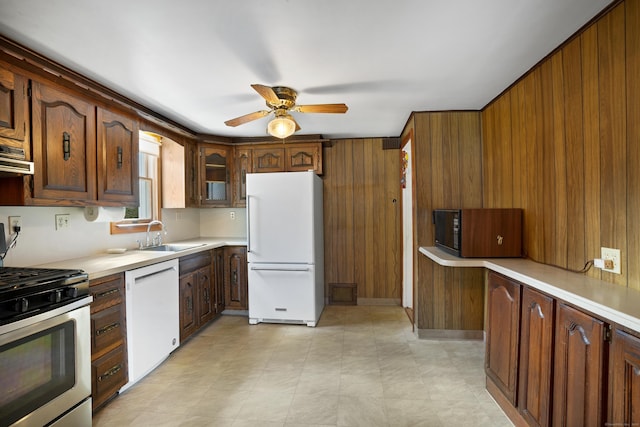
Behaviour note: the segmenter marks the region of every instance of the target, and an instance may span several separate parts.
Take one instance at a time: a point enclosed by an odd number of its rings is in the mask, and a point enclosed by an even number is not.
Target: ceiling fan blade
[[[326,104],[306,105],[302,105],[296,106],[291,110],[303,113],[346,113],[348,109],[346,104],[340,103],[342,104]]]
[[[232,119],[225,121],[226,126],[234,127],[256,120],[268,115],[271,112],[267,110],[261,110]]]
[[[252,84],[251,87],[263,97],[267,101],[271,103],[278,103],[280,100],[275,92],[271,87],[263,85],[257,84]]]

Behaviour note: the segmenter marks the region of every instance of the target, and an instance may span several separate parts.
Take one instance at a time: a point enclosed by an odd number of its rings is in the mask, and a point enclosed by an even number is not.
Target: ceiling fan
[[[271,109],[258,111],[229,120],[224,122],[227,126],[234,127],[265,117],[273,112],[275,117],[268,123],[267,130],[270,135],[280,138],[286,138],[301,129],[298,124],[289,113],[291,112],[310,113],[345,113],[349,109],[345,103],[333,104],[296,105],[297,92],[290,88],[282,86],[276,86],[272,87],[258,84],[252,84],[251,87],[266,100],[266,105]]]

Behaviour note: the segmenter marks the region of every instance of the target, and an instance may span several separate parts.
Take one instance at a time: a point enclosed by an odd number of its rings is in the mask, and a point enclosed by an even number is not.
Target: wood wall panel
[[[626,80],[627,140],[627,159],[635,160],[635,163],[629,163],[627,181],[627,203],[626,212],[627,218],[638,218],[640,210],[640,169],[639,165],[640,155],[640,101],[640,51],[640,1],[631,1],[626,3]],[[627,221],[627,256],[623,258],[627,261],[627,282],[640,290],[640,237],[640,226],[637,221]]]
[[[484,207],[522,207],[525,211],[524,248],[531,258],[551,264],[579,270],[588,259],[599,257],[601,245],[621,249],[622,275],[616,275],[592,269],[589,275],[614,283],[640,289],[640,267],[637,261],[640,256],[640,226],[628,219],[636,216],[640,206],[640,150],[639,125],[640,99],[638,77],[640,73],[640,7],[637,0],[628,0],[615,7],[542,62],[482,111]]]
[[[482,166],[481,125],[479,112],[426,112],[415,113],[405,132],[413,131],[412,152],[416,166],[414,171],[416,220],[415,227],[417,246],[433,246],[434,242],[432,218],[433,209],[443,208],[482,207]],[[458,269],[437,265],[421,254],[416,254],[414,278],[417,296],[415,316],[418,329],[455,330],[477,331],[483,329],[484,280],[483,269]]]
[[[400,150],[382,150],[382,138],[334,140],[332,146],[323,148],[325,221],[325,283],[356,283],[359,299],[385,299],[400,302],[402,289],[401,274],[402,262],[401,258],[400,175]]]

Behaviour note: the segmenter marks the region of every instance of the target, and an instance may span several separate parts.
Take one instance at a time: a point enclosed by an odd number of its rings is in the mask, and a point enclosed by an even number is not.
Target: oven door
[[[81,300],[63,307],[6,325],[0,328],[0,420],[0,426],[45,425],[64,415],[89,397],[91,392],[90,349],[90,311],[86,301]]]

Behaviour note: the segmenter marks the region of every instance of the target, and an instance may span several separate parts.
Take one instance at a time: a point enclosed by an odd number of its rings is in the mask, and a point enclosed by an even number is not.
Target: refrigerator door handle
[[[259,267],[253,266],[252,265],[251,270],[256,271],[281,271],[290,272],[288,271],[297,272],[301,272],[310,271],[312,270],[308,267],[288,267],[290,268],[284,267]]]
[[[247,253],[251,253],[251,220],[250,201],[251,197],[248,193],[246,197],[246,201],[247,233]]]

